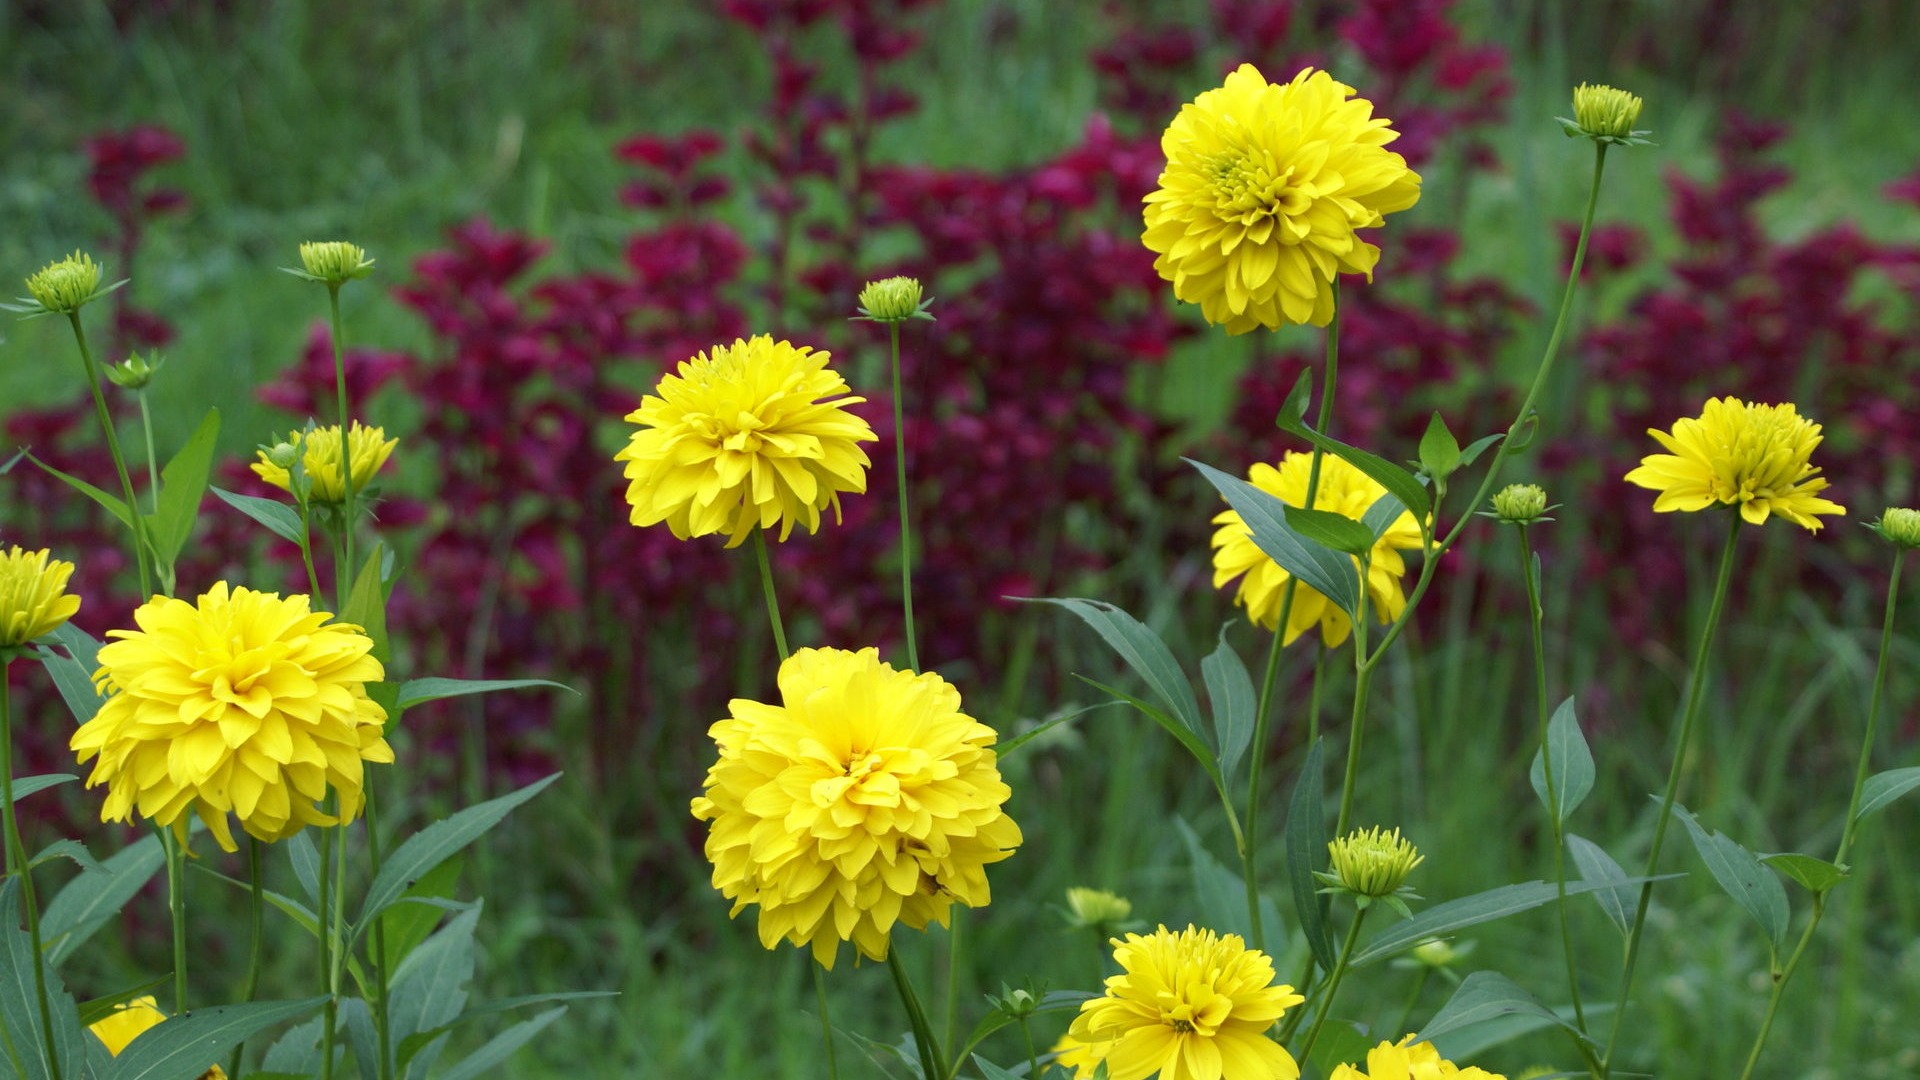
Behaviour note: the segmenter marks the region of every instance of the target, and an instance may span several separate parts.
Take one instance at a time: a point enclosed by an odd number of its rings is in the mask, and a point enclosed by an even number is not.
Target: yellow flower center
[[[1218,994],[1203,986],[1188,987],[1186,992],[1202,1000],[1188,1001],[1186,995],[1165,991],[1156,995],[1163,1022],[1180,1034],[1195,1034],[1204,1038],[1211,1038],[1232,1012],[1232,998]]]
[[[1726,503],[1748,502],[1758,498],[1785,497],[1811,471],[1804,448],[1806,423],[1796,416],[1779,411],[1755,409],[1752,422],[1737,429],[1731,442],[1717,458],[1721,465],[1713,477],[1713,494]]]
[[[1281,167],[1270,150],[1250,147],[1225,152],[1214,157],[1209,166],[1213,181],[1211,188],[1217,213],[1223,218],[1238,219],[1242,224],[1251,225],[1261,218],[1279,215],[1291,216],[1304,212],[1311,204],[1311,194],[1303,188],[1291,185],[1295,170],[1292,166]]]

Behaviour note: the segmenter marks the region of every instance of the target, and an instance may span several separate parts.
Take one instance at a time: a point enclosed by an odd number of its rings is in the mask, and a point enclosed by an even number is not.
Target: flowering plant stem
[[[928,1080],[946,1080],[952,1074],[942,1068],[940,1063],[945,1060],[925,1013],[913,989],[910,978],[900,957],[900,950],[889,941],[887,960],[897,990],[909,1019],[922,1069],[922,1076]]]
[[[1307,1061],[1326,1020],[1349,965],[1349,961],[1357,942],[1362,925],[1369,908],[1359,907],[1349,927],[1335,964],[1322,991],[1319,1005],[1297,1058],[1302,1061]]]
[[[257,838],[249,836],[249,908],[250,942],[247,970],[239,1003],[251,1002],[257,992],[262,964],[264,891],[262,881],[263,846]],[[232,1051],[227,1073],[231,1080],[238,1080],[241,1074],[241,1065],[245,1044],[243,1039]]]
[[[912,582],[914,563],[907,477],[907,460],[904,430],[899,321],[889,323],[896,472],[900,522],[900,551],[904,628],[909,667],[918,673],[921,669],[917,651]]]
[[[329,286],[332,349],[333,353],[340,428],[340,465],[342,473],[342,503],[340,509],[340,529],[344,562],[336,568],[336,586],[341,610],[345,609],[352,587],[352,580],[356,570],[353,560],[354,552],[355,494],[353,482],[352,451],[349,435],[350,409],[344,367],[344,342],[339,300],[340,285],[336,283]]]
[[[27,852],[21,839],[15,814],[12,781],[10,674],[11,656],[0,659],[0,828],[5,829],[0,841],[4,843],[5,864],[8,874],[18,873],[21,881],[21,894],[32,955],[35,988],[52,1080],[63,1080],[45,977],[45,968],[36,899]]]
[[[1534,559],[1527,525],[1519,524],[1517,529],[1528,611],[1536,688],[1536,712],[1549,821],[1553,839],[1554,878],[1558,895],[1557,908],[1570,996],[1578,1030],[1586,1032],[1586,1022],[1579,986],[1566,902],[1564,844],[1564,823],[1560,817],[1555,765],[1548,735],[1550,717],[1543,630],[1543,610],[1540,598],[1541,584],[1534,571]]]
[[[101,389],[98,369],[88,345],[79,313],[75,310],[69,313],[69,319],[81,357],[86,380],[94,402],[97,421],[101,429],[120,480],[135,551],[138,579],[142,596],[148,596],[151,590],[150,547],[146,539],[144,519],[137,506],[130,478],[114,424]]]
[[[1880,643],[1868,714],[1841,840],[1833,862],[1844,868],[1857,832],[1859,807],[1874,745],[1891,649],[1898,593],[1906,549],[1896,549],[1887,590]],[[1753,1075],[1787,986],[1824,915],[1828,892],[1815,893],[1808,923],[1784,967],[1774,972],[1768,1003],[1740,1079],[1747,1080]]]
[[[1680,786],[1686,754],[1699,714],[1708,678],[1707,663],[1728,594],[1741,519],[1737,512],[1729,512],[1727,531],[1711,602],[1693,660],[1687,699],[1669,775],[1656,820],[1650,851],[1643,876],[1650,879],[1655,873]],[[1600,1076],[1608,1075],[1627,1007],[1654,883],[1649,879],[1642,884],[1635,914],[1629,931],[1619,993],[1607,1047],[1600,1060]]]
[[[168,891],[174,965],[173,976],[173,1006],[175,1014],[183,1014],[188,1011],[187,976],[185,878],[185,842],[176,836],[171,827],[161,827],[160,831],[163,846],[168,884]]]
[[[143,389],[136,393],[141,417],[149,482],[149,495],[153,513],[158,514],[158,501],[161,489],[158,463],[147,391]],[[170,596],[174,593],[174,569],[172,565],[161,566],[158,551],[154,553],[155,569],[163,593]]]

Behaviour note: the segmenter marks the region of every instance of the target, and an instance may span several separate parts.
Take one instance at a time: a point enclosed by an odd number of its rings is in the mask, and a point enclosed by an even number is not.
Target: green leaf
[[[1199,735],[1204,731],[1198,702],[1186,674],[1159,635],[1123,609],[1107,602],[1078,598],[1019,598],[1027,601],[1049,604],[1069,610],[1098,633],[1132,670],[1144,680],[1175,718],[1191,732]]]
[[[474,933],[481,910],[476,906],[453,919],[410,954],[393,976],[390,992],[389,1026],[392,1038],[400,1044],[396,1067],[403,1076],[425,1076],[444,1043],[445,1035],[431,1033],[459,1017],[464,1007],[476,960]],[[428,1041],[407,1043],[409,1036],[426,1035]]]
[[[61,839],[53,842],[29,860],[29,866],[38,866],[52,859],[59,858],[69,858],[84,871],[105,872],[100,864],[79,840]]]
[[[976,1067],[980,1072],[983,1080],[1023,1080],[1023,1077],[998,1066],[975,1054],[972,1059]]]
[[[76,1076],[85,1057],[87,1037],[77,1023],[75,1003],[51,965],[45,965],[44,977],[55,1023],[51,1047],[41,1024],[38,988],[35,981],[32,939],[22,927],[19,890],[21,880],[16,874],[0,885],[0,1047],[10,1047],[25,1070],[24,1080],[50,1080],[56,1071],[63,1076]]]
[[[1554,884],[1539,881],[1502,886],[1435,905],[1402,922],[1393,925],[1372,940],[1351,959],[1350,965],[1357,966],[1375,961],[1411,947],[1431,937],[1441,936],[1464,927],[1489,922],[1554,902],[1560,893]],[[1569,882],[1564,889],[1568,896],[1614,887],[1615,883]],[[1637,885],[1653,879],[1631,878],[1625,884]]]
[[[1825,893],[1850,875],[1849,870],[1826,860],[1800,853],[1771,853],[1758,856],[1761,862],[1767,864],[1817,895]]]
[[[1375,534],[1363,523],[1335,512],[1291,506],[1286,506],[1283,512],[1287,523],[1302,537],[1335,551],[1355,556],[1362,555],[1370,551],[1376,540]]]
[[[1316,960],[1324,970],[1333,971],[1336,959],[1327,920],[1327,899],[1318,893],[1319,885],[1312,873],[1325,855],[1328,839],[1324,813],[1324,780],[1322,770],[1323,742],[1316,740],[1309,749],[1291,797],[1285,831],[1285,845],[1290,886],[1302,932]]]
[[[1532,995],[1503,975],[1490,971],[1477,971],[1466,976],[1449,1000],[1419,1032],[1415,1041],[1428,1041],[1452,1031],[1507,1015],[1522,1014],[1561,1026],[1585,1039],[1573,1025],[1539,1003]]]
[[[996,1007],[980,1020],[970,1034],[963,1048],[955,1056],[957,1060],[963,1060],[972,1050],[993,1033],[1016,1022],[1016,1018]],[[1055,1012],[1078,1011],[1081,1003],[1098,995],[1082,991],[1049,991],[1042,996],[1030,1015],[1038,1015]]]
[[[1460,447],[1440,413],[1435,411],[1419,443],[1419,459],[1422,466],[1429,475],[1443,479],[1457,470],[1462,463]]]
[[[495,826],[512,811],[558,780],[561,774],[555,773],[517,791],[465,809],[423,828],[392,851],[369,887],[364,905],[355,924],[357,933],[367,926],[370,919],[388,908],[423,876]]]
[[[1216,649],[1202,660],[1201,667],[1213,713],[1215,740],[1219,750],[1219,766],[1223,777],[1231,778],[1241,757],[1245,754],[1254,734],[1257,704],[1253,682],[1241,658],[1228,641],[1224,625],[1220,631]]]
[[[1431,505],[1427,492],[1411,472],[1370,452],[1342,443],[1315,431],[1306,424],[1304,417],[1306,398],[1310,394],[1311,372],[1304,370],[1275,421],[1281,430],[1305,439],[1324,452],[1340,457],[1391,492],[1420,519],[1431,514]]]
[[[1862,788],[1862,798],[1855,820],[1860,822],[1920,785],[1920,766],[1888,770],[1869,777]]]
[[[99,668],[98,653],[104,643],[69,622],[39,639],[42,644],[49,642],[56,644],[67,650],[73,663],[77,664],[89,677]]]
[[[1389,492],[1376,499],[1363,516],[1361,522],[1373,537],[1376,543],[1406,512],[1404,505]]]
[[[69,774],[46,774],[14,779],[12,783],[13,802],[17,803],[28,796],[67,782],[75,781],[79,777]]]
[[[1247,908],[1243,875],[1215,858],[1184,819],[1175,818],[1175,824],[1187,850],[1190,866],[1190,880],[1200,916],[1199,923],[1222,933],[1235,933],[1250,941],[1252,937]],[[1260,900],[1262,927],[1266,942],[1277,943],[1285,940],[1285,929],[1277,908],[1267,896],[1261,895]]]
[[[474,680],[432,677],[411,680],[400,687],[397,703],[402,710],[429,701],[452,697],[513,689],[536,687],[550,687],[577,693],[573,688],[557,682],[541,679]]]
[[[1186,727],[1158,707],[1115,688],[1081,676],[1075,676],[1090,685],[1134,706],[1158,724],[1184,746],[1202,767],[1217,790],[1225,794],[1224,779],[1219,770],[1213,751],[1197,732]]]
[[[1784,944],[1789,922],[1789,909],[1785,890],[1779,879],[1767,872],[1755,854],[1725,835],[1717,832],[1709,833],[1688,810],[1676,803],[1672,811],[1686,826],[1695,847],[1712,875],[1726,893],[1753,918],[1767,936],[1771,947],[1777,952]]]
[[[1568,696],[1556,710],[1549,722],[1545,746],[1535,754],[1530,772],[1532,785],[1542,804],[1556,822],[1564,823],[1591,792],[1595,777],[1594,759],[1580,729],[1574,706],[1574,698]],[[1554,798],[1549,797],[1543,751],[1552,753]]]
[[[265,1028],[297,1018],[320,1008],[325,996],[293,1001],[275,1001],[206,1007],[171,1017],[142,1033],[117,1057],[104,1080],[198,1080],[226,1051]]]
[[[247,1073],[248,1080],[258,1080],[275,1072],[308,1080],[319,1073],[321,1061],[318,1047],[324,1018],[316,1017],[290,1029],[269,1047],[261,1062],[261,1071]]]
[[[1465,467],[1470,465],[1486,450],[1490,448],[1505,437],[1505,433],[1495,433],[1480,438],[1467,446],[1461,453],[1460,467]]]
[[[277,501],[236,493],[216,486],[211,488],[215,495],[280,537],[304,548],[306,544],[306,535],[299,516],[293,509]]]
[[[354,582],[346,608],[340,615],[341,621],[361,627],[374,642],[371,655],[384,665],[390,663],[391,655],[385,615],[389,589],[383,578],[383,555],[388,554],[382,544],[376,543]]]
[[[1102,702],[1067,711],[1051,717],[1033,727],[997,744],[992,747],[999,759],[1004,760],[1016,750],[1052,729],[1097,709],[1109,707],[1121,703],[1117,702]]]
[[[118,1006],[141,996],[154,993],[172,982],[170,972],[146,982],[119,990],[110,994],[81,1003],[77,1009],[78,1023],[89,1026],[115,1011]]]
[[[311,837],[303,830],[287,840],[285,845],[296,879],[310,904],[318,906],[318,883],[321,857]]]
[[[122,525],[132,528],[132,522],[125,503],[121,498],[111,495],[87,482],[59,470],[41,461],[29,452],[27,458],[44,471],[69,485],[109,511]]]
[[[1599,845],[1576,835],[1566,835],[1568,849],[1584,881],[1594,886],[1593,895],[1603,912],[1623,935],[1629,933],[1637,898],[1624,869]]]
[[[123,907],[160,869],[165,859],[157,835],[149,834],[103,861],[99,871],[82,871],[53,898],[41,917],[42,938],[50,963],[59,965],[104,924],[115,918]]]
[[[1378,1044],[1379,1040],[1370,1037],[1361,1026],[1352,1021],[1329,1018],[1314,1046],[1309,1061],[1314,1071],[1306,1075],[1329,1077],[1343,1064],[1364,1062],[1367,1052]]]
[[[1352,558],[1305,539],[1288,521],[1286,503],[1248,482],[1191,459],[1186,459],[1218,490],[1244,522],[1254,543],[1281,567],[1323,595],[1352,617],[1358,608],[1358,574]]]
[[[93,719],[103,701],[92,682],[92,675],[99,667],[97,656],[101,643],[69,622],[39,640],[36,655],[52,679],[63,700],[79,725]],[[48,647],[48,642],[66,648],[67,655]]]
[[[194,433],[163,469],[157,509],[152,519],[151,541],[163,566],[172,566],[192,533],[201,502],[207,490],[220,424],[219,409],[210,409]]]
[[[395,970],[404,959],[430,935],[441,919],[443,911],[430,905],[418,903],[398,903],[380,916],[382,926],[388,970]],[[407,890],[402,899],[450,899],[463,868],[463,860],[455,855],[425,874]]]
[[[505,1063],[509,1057],[567,1011],[566,1006],[559,1006],[513,1026],[501,1032],[442,1074],[440,1080],[471,1080]]]

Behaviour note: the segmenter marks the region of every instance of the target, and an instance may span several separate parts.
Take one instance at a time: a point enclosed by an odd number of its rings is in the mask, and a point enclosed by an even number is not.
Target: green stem
[[[79,313],[76,309],[68,314],[82,360],[86,378],[95,406],[96,418],[105,438],[121,484],[134,544],[139,583],[143,597],[151,594],[150,548],[146,539],[144,518],[138,509],[124,455],[120,446],[116,430],[102,391],[97,366],[88,345]]]
[[[333,993],[331,947],[331,932],[327,918],[333,890],[332,849],[337,840],[334,828],[322,829],[322,842],[319,854],[316,930],[319,943],[319,974],[321,991],[326,997],[322,1015],[321,1066],[321,1080],[333,1080],[334,1047],[337,1019],[337,1002]]]
[[[393,1060],[389,1000],[390,977],[383,917],[375,917],[371,929],[372,966],[377,994],[373,1009],[379,1053],[378,1072],[380,1080],[391,1080],[393,1073]],[[369,773],[363,786],[365,800],[363,814],[369,854],[369,881],[377,879],[382,866],[377,806],[373,776]]]
[[[1811,916],[1785,967],[1773,974],[1772,986],[1767,1007],[1739,1080],[1750,1080],[1768,1037],[1787,984],[1811,941],[1824,913],[1826,893],[1815,896]]]
[[[37,903],[28,855],[20,834],[14,807],[12,776],[10,671],[11,655],[0,660],[0,827],[5,830],[0,842],[4,849],[7,875],[18,872],[20,878],[22,899],[32,955],[34,979],[49,1069],[53,1080],[61,1080],[63,1073],[53,1023],[50,997],[47,990],[43,949],[40,933]]]
[[[1370,554],[1359,557],[1359,584],[1356,608],[1352,621],[1355,656],[1355,687],[1350,724],[1349,743],[1344,771],[1339,813],[1333,835],[1337,838],[1346,835],[1349,826],[1353,801],[1356,791],[1367,704],[1376,656],[1369,658],[1367,643],[1369,629],[1366,623]]]
[[[162,834],[168,885],[174,967],[173,976],[173,1007],[176,1016],[188,1012],[187,976],[185,873],[185,839],[176,835],[172,827],[162,827]]]
[[[1659,810],[1644,876],[1650,878],[1655,874],[1680,784],[1688,748],[1699,714],[1708,678],[1707,663],[1729,589],[1741,520],[1737,512],[1729,510],[1727,531],[1712,600],[1692,664],[1692,673],[1677,745]],[[1653,881],[1642,883],[1634,920],[1630,928],[1620,990],[1607,1047],[1601,1058],[1601,1076],[1607,1076],[1622,1028],[1650,904]]]
[[[1029,1069],[1027,1076],[1034,1079],[1039,1076],[1037,1061],[1036,1047],[1031,1033],[1029,1021],[1027,1015],[1022,1015],[1019,1021],[1026,1046]]]
[[[150,498],[153,512],[157,513],[160,488],[156,450],[147,392],[143,389],[136,394],[141,415],[145,444],[147,469],[149,474]]]
[[[962,930],[965,908],[956,904],[950,906],[948,912],[949,947],[947,961],[947,977],[943,1031],[943,1045],[953,1046],[958,1033],[958,1015],[960,975],[963,959]]]
[[[340,456],[343,495],[340,531],[344,538],[343,563],[336,568],[336,586],[339,593],[339,608],[344,610],[351,591],[353,578],[357,570],[353,560],[354,552],[355,498],[350,437],[350,410],[344,366],[344,341],[339,299],[340,284],[329,284],[332,349],[333,353],[339,418]]]
[[[1302,1062],[1308,1059],[1331,1009],[1346,972],[1368,909],[1363,907],[1358,909],[1345,937],[1335,965],[1323,990],[1320,1004],[1297,1058]]]
[[[816,995],[822,1035],[822,1041],[827,1063],[830,1080],[838,1080],[839,1076],[825,985],[824,969],[809,956],[805,962],[811,967]]]
[[[790,655],[777,597],[765,537],[764,529],[755,529],[753,533],[759,573],[770,625],[779,657],[783,663]]]
[[[899,322],[891,322],[889,326],[891,362],[896,472],[900,525],[901,584],[904,613],[904,624],[909,667],[917,673],[921,670],[917,650],[912,584],[913,570],[913,548],[909,506],[900,351]]]
[[[261,973],[264,917],[263,860],[263,846],[257,838],[249,836],[249,908],[250,942],[247,971],[239,1001],[242,1005],[253,1000],[257,991]],[[227,1071],[230,1080],[240,1080],[245,1040],[235,1046],[231,1054]]]
[[[931,1027],[918,999],[897,949],[889,942],[887,961],[899,996],[907,1013],[914,1036],[925,1080],[946,1080],[950,1074],[942,1070],[940,1063],[945,1059],[935,1041]]]

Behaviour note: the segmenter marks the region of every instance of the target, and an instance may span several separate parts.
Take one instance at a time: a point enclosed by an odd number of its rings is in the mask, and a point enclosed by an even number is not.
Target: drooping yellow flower
[[[1130,934],[1113,942],[1122,973],[1105,979],[1106,995],[1084,1002],[1068,1034],[1106,1062],[1111,1080],[1139,1080],[1157,1073],[1162,1080],[1296,1080],[1300,1068],[1288,1052],[1265,1033],[1289,1008],[1305,1000],[1288,985],[1272,985],[1275,975],[1271,959],[1263,952],[1246,948],[1241,937],[1194,928],[1175,933],[1161,925],[1153,935]]]
[[[117,1057],[140,1035],[164,1021],[167,1016],[158,1008],[155,997],[143,996],[115,1006],[113,1011],[90,1026],[89,1031],[103,1043],[111,1056]],[[202,1075],[201,1080],[226,1080],[227,1075],[219,1065],[213,1064]]]
[[[1372,274],[1380,249],[1358,237],[1356,230],[1380,226],[1385,215],[1416,204],[1421,180],[1400,155],[1384,148],[1398,137],[1389,120],[1372,116],[1373,104],[1324,72],[1304,68],[1287,84],[1270,84],[1251,64],[1242,64],[1223,84],[1184,106],[1162,136],[1166,165],[1156,190],[1146,195],[1144,244],[1158,255],[1154,266],[1182,301],[1199,304],[1206,319],[1233,334],[1290,324],[1328,325],[1334,311],[1333,279],[1340,273]]]
[[[1243,575],[1235,600],[1257,624],[1272,631],[1277,628],[1286,585],[1291,575],[1256,545],[1239,513],[1229,508],[1213,517],[1214,586],[1218,588]],[[1368,607],[1383,624],[1397,618],[1406,603],[1400,580],[1407,568],[1401,550],[1421,548],[1420,527],[1411,512],[1405,512],[1384,532],[1370,554],[1368,576]],[[1338,513],[1358,521],[1387,490],[1343,459],[1324,454],[1312,508]],[[1297,586],[1283,641],[1286,645],[1317,624],[1328,647],[1340,646],[1351,633],[1351,622],[1346,613],[1304,582]],[[1260,462],[1250,468],[1249,482],[1291,506],[1305,505],[1312,455],[1288,450],[1277,468]]]
[[[82,763],[99,758],[86,786],[107,785],[102,821],[128,821],[136,813],[185,837],[189,808],[197,813],[225,851],[236,850],[227,815],[235,815],[248,834],[268,843],[285,839],[310,824],[329,825],[357,818],[363,802],[363,762],[391,763],[394,755],[383,737],[387,712],[367,695],[366,684],[383,679],[383,666],[371,654],[374,642],[356,625],[330,622],[332,614],[312,611],[308,596],[257,592],[218,583],[195,604],[157,596],[133,613],[139,630],[110,630],[93,680],[106,699],[95,717],[75,732],[70,743]],[[330,786],[338,795],[337,816],[320,808]]]
[[[15,545],[0,554],[0,649],[22,645],[58,628],[76,613],[81,603],[80,597],[66,594],[65,589],[74,568],[73,563],[51,559],[47,548],[32,553]]]
[[[340,458],[340,430],[337,424],[305,432],[291,432],[285,445],[298,446],[304,471],[311,483],[311,500],[322,504],[338,504],[345,500],[344,476]],[[383,427],[366,427],[354,420],[347,441],[351,454],[352,485],[356,495],[365,490],[386,462],[397,445],[397,439],[386,439]],[[288,468],[276,461],[269,450],[261,450],[251,468],[262,480],[285,491],[292,492],[292,479]]]
[[[666,522],[678,539],[726,532],[729,547],[739,545],[754,529],[779,527],[779,538],[785,540],[796,523],[817,533],[822,510],[831,507],[838,521],[840,492],[865,492],[868,457],[857,443],[878,440],[868,423],[846,408],[866,399],[844,395],[850,387],[828,367],[829,354],[762,335],[683,360],[626,419],[641,426],[614,459],[625,463],[632,523],[643,526]]]
[[[1352,1065],[1339,1065],[1332,1074],[1329,1080],[1440,1080],[1447,1077],[1459,1077],[1465,1080],[1504,1080],[1503,1076],[1475,1067],[1460,1068],[1443,1058],[1430,1042],[1412,1043],[1413,1035],[1408,1035],[1397,1043],[1383,1042],[1368,1052],[1365,1073]]]
[[[1730,397],[1707,400],[1700,417],[1678,419],[1670,433],[1649,429],[1648,433],[1671,453],[1650,455],[1624,477],[1627,482],[1660,492],[1654,504],[1655,512],[1696,511],[1716,505],[1736,506],[1745,522],[1759,525],[1775,514],[1814,532],[1823,526],[1815,515],[1843,514],[1845,508],[1818,495],[1829,485],[1809,457],[1822,440],[1821,427],[1798,415],[1794,404],[1761,405]]]
[[[734,902],[733,915],[757,903],[759,938],[771,950],[781,939],[811,948],[817,961],[831,970],[842,940],[870,959],[885,959],[894,923],[918,929],[935,920],[945,926],[953,902],[979,907],[991,900],[984,866],[1007,858],[1022,841],[1020,828],[1002,809],[1011,792],[996,770],[995,732],[962,712],[959,693],[937,674],[894,669],[868,650],[800,649],[780,666],[780,704],[733,699],[730,716],[709,729],[721,753],[705,779],[705,794],[692,800],[693,816],[712,823],[705,846],[715,887]]]

